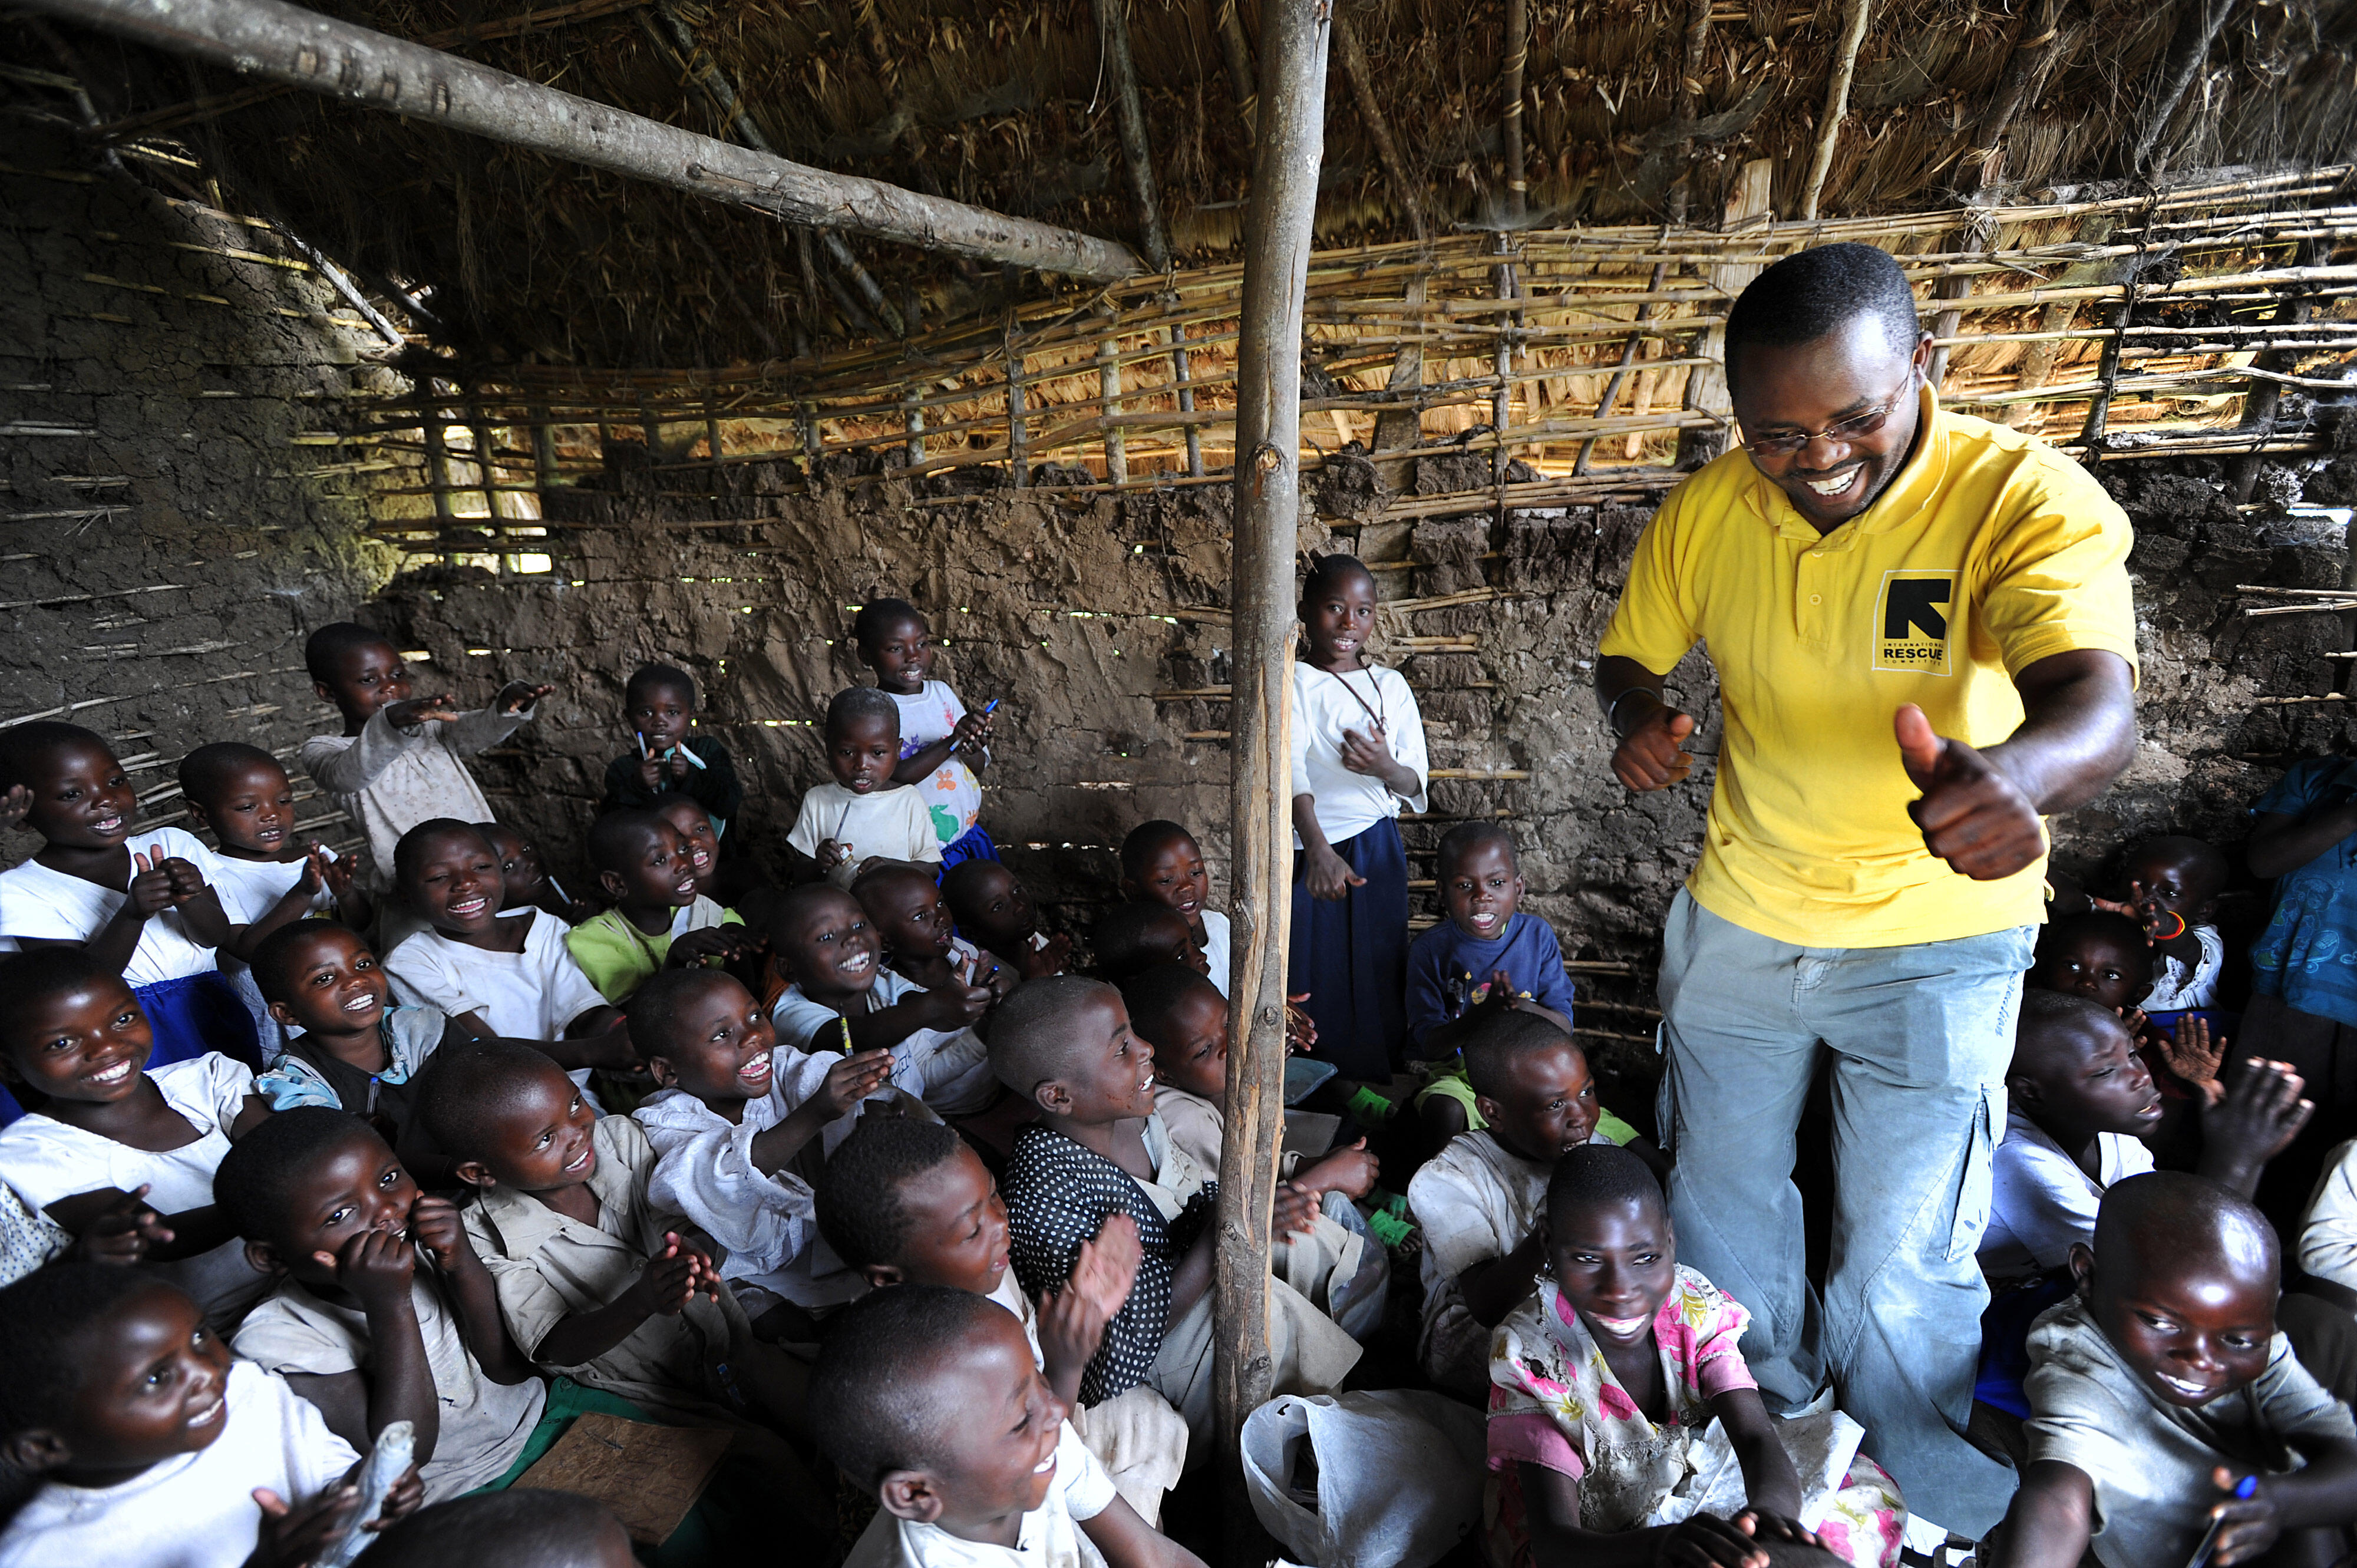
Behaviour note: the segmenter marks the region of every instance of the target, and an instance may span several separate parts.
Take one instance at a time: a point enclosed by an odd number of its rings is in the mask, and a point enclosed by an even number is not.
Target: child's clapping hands
[[[100,1209],[83,1228],[66,1256],[71,1260],[127,1265],[144,1262],[152,1248],[172,1241],[176,1233],[163,1222],[161,1215],[145,1201],[150,1185],[143,1184]]]
[[[710,1248],[708,1240],[691,1230],[684,1239],[680,1231],[666,1231],[664,1250],[646,1262],[640,1275],[625,1294],[624,1300],[643,1317],[679,1315],[698,1293],[717,1302],[722,1282],[711,1252],[694,1244],[698,1241]]]

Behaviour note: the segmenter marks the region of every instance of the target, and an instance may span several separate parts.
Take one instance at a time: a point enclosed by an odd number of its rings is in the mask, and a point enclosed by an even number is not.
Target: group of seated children
[[[188,830],[134,828],[138,796],[101,736],[49,722],[0,733],[0,809],[45,842],[0,880],[0,934],[27,950],[0,967],[0,1443],[10,1477],[0,1567],[299,1568],[300,1564],[740,1563],[791,1551],[815,1564],[1188,1568],[1199,1560],[1161,1532],[1165,1498],[1219,1450],[1212,1425],[1213,1272],[1230,1042],[1229,929],[1189,831],[1147,821],[1120,845],[1118,894],[1079,946],[1052,933],[978,822],[994,720],[934,677],[931,628],[905,601],[875,599],[853,628],[875,682],[836,695],[821,731],[827,770],[794,817],[798,875],[775,886],[742,845],[751,801],[683,671],[651,664],[632,676],[577,898],[490,809],[463,760],[530,721],[549,688],[513,683],[475,713],[422,694],[389,641],[343,622],[313,635],[306,657],[344,733],[306,743],[301,762],[369,844],[362,865],[299,842],[286,769],[255,747],[206,745],[180,763]],[[1771,1415],[1743,1362],[1744,1306],[1678,1260],[1657,1148],[1598,1101],[1554,929],[1527,911],[1512,834],[1492,819],[1458,823],[1437,844],[1438,924],[1350,939],[1405,891],[1394,818],[1428,773],[1412,694],[1362,654],[1375,595],[1363,567],[1329,557],[1305,586],[1296,768],[1305,899],[1321,905],[1295,950],[1289,1036],[1346,1069],[1331,1102],[1356,1122],[1282,1160],[1270,1232],[1268,1346],[1277,1391],[1336,1393],[1385,1326],[1394,1262],[1420,1275],[1413,1357],[1432,1386],[1488,1408],[1489,1492],[1480,1533],[1495,1563],[1896,1564],[1909,1515],[1857,1423],[1829,1405]],[[2283,1063],[2223,1061],[2215,850],[2166,839],[2137,852],[2122,901],[2063,892],[2022,1009],[1983,1263],[1996,1290],[1984,1389],[2025,1480],[1993,1558],[2007,1564],[2176,1564],[2215,1522],[2214,1562],[2327,1562],[2357,1510],[2357,1432],[2276,1330],[2278,1248],[2245,1199],[2309,1111]],[[532,1476],[585,1420],[724,1434],[707,1480],[655,1540]],[[2301,1249],[2315,1291],[2357,1297],[2357,1157],[2345,1158]],[[1370,1141],[1406,1087],[1416,1101],[1405,1198],[1386,1196]],[[2309,1338],[2357,1373],[2357,1317]]]

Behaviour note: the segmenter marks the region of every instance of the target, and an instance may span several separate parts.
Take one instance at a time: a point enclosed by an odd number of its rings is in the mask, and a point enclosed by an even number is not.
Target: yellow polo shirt
[[[1700,640],[1717,671],[1724,731],[1703,852],[1686,886],[1703,908],[1751,931],[1807,947],[1882,947],[1970,937],[2041,920],[2044,859],[2007,879],[1975,882],[1930,854],[1906,809],[1920,794],[1905,775],[1892,729],[1900,704],[1920,704],[1938,734],[1982,747],[2007,739],[2025,717],[2011,675],[2040,659],[2074,650],[2107,650],[2136,664],[2136,626],[2125,562],[2133,540],[2129,520],[2081,467],[2039,442],[1980,419],[1943,412],[1923,391],[1924,434],[1913,458],[1867,510],[1823,538],[1738,447],[1671,491],[1642,537],[1600,650],[1666,673]]]

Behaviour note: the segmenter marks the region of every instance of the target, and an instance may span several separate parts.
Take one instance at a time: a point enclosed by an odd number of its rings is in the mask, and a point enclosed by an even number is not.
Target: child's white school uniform
[[[35,1112],[0,1129],[0,1179],[37,1212],[76,1195],[110,1188],[128,1192],[145,1183],[150,1188],[145,1202],[164,1216],[211,1206],[213,1174],[230,1147],[228,1131],[256,1088],[251,1069],[217,1052],[151,1069],[148,1074],[168,1106],[200,1134],[195,1141],[168,1152],[143,1150]],[[149,1265],[197,1300],[213,1324],[232,1321],[266,1291],[271,1281],[246,1261],[242,1240],[233,1239],[196,1257]]]
[[[1488,1130],[1459,1134],[1412,1177],[1406,1196],[1426,1240],[1419,1269],[1425,1300],[1419,1360],[1437,1387],[1469,1397],[1480,1396],[1490,1384],[1493,1330],[1472,1318],[1457,1283],[1466,1269],[1510,1254],[1532,1235],[1542,1214],[1552,1167],[1509,1152]],[[1590,1144],[1610,1144],[1613,1139],[1599,1130],[1590,1137]]]
[[[359,1459],[353,1449],[328,1427],[315,1406],[293,1391],[281,1378],[247,1360],[232,1361],[225,1383],[226,1419],[219,1435],[208,1447],[164,1460],[128,1480],[100,1488],[46,1483],[0,1534],[0,1568],[241,1568],[256,1546],[263,1514],[252,1493],[264,1487],[297,1506],[339,1480]]]
[[[911,787],[922,800],[940,844],[952,843],[976,823],[983,793],[978,778],[963,758],[953,751],[933,773]],[[968,710],[947,682],[928,680],[916,695],[888,693],[900,713],[900,756],[904,759],[952,736]]]
[[[1073,1402],[1069,1418],[1071,1428],[1104,1466],[1118,1493],[1149,1526],[1158,1527],[1164,1495],[1178,1483],[1184,1470],[1189,1436],[1185,1423],[1158,1391],[1143,1383],[1093,1407]],[[1036,1307],[1009,1267],[987,1297],[1013,1313],[1021,1323],[1039,1369],[1046,1370]]]
[[[535,1375],[506,1386],[490,1380],[468,1347],[461,1319],[447,1300],[441,1277],[422,1255],[413,1280],[412,1302],[438,1405],[438,1434],[432,1456],[420,1470],[427,1506],[495,1482],[511,1468],[535,1430],[546,1403],[546,1385]],[[276,1375],[335,1376],[369,1369],[377,1358],[366,1316],[359,1308],[328,1302],[296,1282],[287,1281],[249,1315],[232,1337],[236,1354]]]
[[[307,857],[288,861],[258,861],[217,854],[209,879],[231,926],[250,925],[263,918],[299,883],[308,865]],[[219,955],[219,965],[255,1018],[265,1062],[284,1047],[285,1029],[270,1017],[267,1004],[244,961],[224,952]],[[335,918],[338,901],[324,884],[307,903],[306,915]],[[338,858],[332,850],[327,852],[329,860]]]
[[[1083,1536],[1079,1524],[1102,1513],[1119,1495],[1111,1478],[1067,1421],[1060,1436],[1053,1479],[1041,1508],[1020,1517],[1017,1546],[1007,1548],[962,1539],[935,1525],[908,1520],[879,1509],[845,1560],[845,1568],[1093,1568],[1103,1560]]]
[[[553,1042],[563,1038],[565,1028],[588,1011],[608,1004],[565,946],[564,923],[533,909],[520,915],[530,926],[521,952],[495,952],[453,940],[430,927],[405,939],[382,962],[399,1000],[406,1005],[431,1007],[453,1017],[475,1011],[500,1037]],[[586,1092],[591,1069],[568,1074]]]
[[[1209,968],[1209,977],[1223,997],[1229,994],[1231,961],[1231,921],[1223,913],[1206,908],[1199,911],[1204,929],[1202,948]]]
[[[2190,967],[2176,958],[2162,954],[2155,958],[2153,989],[2140,1005],[2147,1014],[2159,1014],[2215,1006],[2222,968],[2223,949],[2222,937],[2216,926],[2204,924],[2190,927],[2201,949],[2197,962]]]
[[[827,875],[830,882],[847,890],[856,876],[860,864],[870,858],[939,864],[942,848],[921,790],[904,786],[883,787],[863,796],[829,780],[812,789],[804,797],[788,843],[815,860],[822,842],[831,840],[847,851],[846,858]]]
[[[0,933],[10,938],[85,942],[100,934],[124,902],[128,895],[49,868],[30,858],[0,874]],[[178,910],[166,910],[145,920],[137,945],[123,971],[124,983],[134,989],[216,971],[216,950],[195,939]],[[167,827],[127,836],[124,847],[134,854],[181,858],[192,863],[211,885],[220,874],[221,860],[211,850],[183,830]]]
[[[2100,1178],[2093,1178],[2017,1105],[2009,1108],[2006,1134],[1992,1156],[1990,1213],[1976,1255],[1984,1275],[1993,1283],[2004,1283],[2065,1268],[2073,1242],[2093,1243],[2097,1211],[2104,1192],[2122,1180],[2155,1170],[2154,1155],[2141,1141],[2126,1134],[2106,1133],[2097,1135]]]
[[[1382,821],[1397,817],[1403,809],[1426,811],[1430,766],[1420,711],[1409,684],[1395,670],[1373,665],[1338,673],[1297,661],[1293,671],[1290,793],[1313,795],[1316,819],[1329,844],[1339,844]],[[1380,714],[1393,757],[1415,772],[1418,791],[1408,799],[1394,795],[1380,779],[1351,771],[1342,765],[1340,748],[1345,731],[1354,731],[1372,739]]]
[[[488,708],[464,713],[452,722],[434,721],[404,729],[391,724],[388,708],[376,711],[357,736],[317,736],[304,741],[299,755],[302,766],[338,805],[363,828],[371,859],[370,887],[381,889],[390,886],[396,844],[404,832],[425,822],[444,817],[472,823],[491,821],[494,814],[479,784],[461,760],[500,742],[536,716],[536,706],[507,715]]]
[[[985,1110],[996,1097],[997,1082],[989,1067],[986,1047],[970,1027],[951,1031],[916,1029],[893,1047],[892,1084],[942,1115],[967,1115]],[[845,1039],[838,1012],[810,998],[796,982],[782,993],[771,1011],[780,1043],[800,1053],[839,1047]],[[886,967],[866,994],[866,1011],[872,1014],[924,992],[924,988]]]
[[[826,1248],[816,1229],[813,1188],[795,1166],[816,1167],[801,1155],[824,1151],[826,1129],[775,1175],[762,1171],[752,1161],[751,1144],[814,1094],[838,1057],[780,1049],[772,1054],[772,1082],[769,1093],[745,1102],[741,1122],[732,1124],[693,1095],[677,1089],[658,1090],[632,1112],[656,1153],[647,1198],[659,1210],[676,1213],[705,1231],[726,1251],[721,1273],[736,1287],[749,1316],[759,1316],[768,1305],[756,1292],[814,1309],[838,1305],[863,1292],[866,1281]],[[838,1142],[856,1119],[856,1109],[839,1120]]]

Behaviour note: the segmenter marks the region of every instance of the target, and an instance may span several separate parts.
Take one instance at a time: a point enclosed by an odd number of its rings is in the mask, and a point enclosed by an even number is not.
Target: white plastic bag
[[[1372,1391],[1329,1396],[1281,1396],[1254,1410],[1244,1424],[1242,1444],[1245,1478],[1254,1510],[1264,1526],[1297,1558],[1313,1568],[1428,1568],[1469,1535],[1480,1520],[1485,1477],[1485,1423],[1480,1412],[1435,1393],[1416,1391]],[[1297,1487],[1304,1443],[1316,1459],[1314,1494]]]

